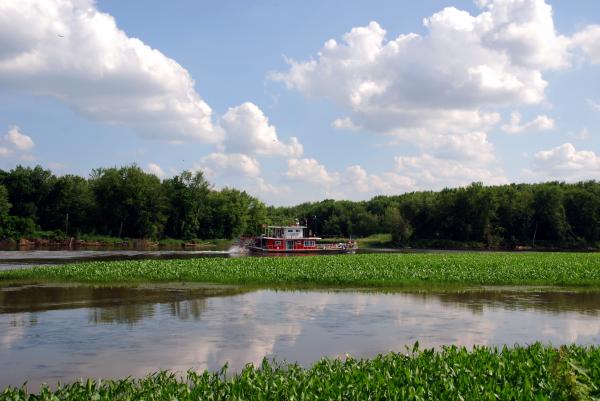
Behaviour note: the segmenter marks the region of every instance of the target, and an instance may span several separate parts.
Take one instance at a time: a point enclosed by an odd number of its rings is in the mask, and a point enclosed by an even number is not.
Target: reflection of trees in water
[[[15,289],[0,289],[0,313],[16,313],[39,312],[51,310],[82,308],[95,308],[100,311],[90,311],[90,321],[104,322],[102,315],[106,316],[107,321],[137,322],[143,317],[150,317],[154,312],[154,305],[159,304],[168,306],[165,312],[182,319],[199,318],[205,307],[205,298],[212,296],[228,296],[240,293],[240,289],[222,288],[171,288],[153,287],[147,288],[88,286],[25,286]],[[107,311],[114,308],[113,312]]]
[[[169,309],[172,316],[176,317],[182,320],[190,320],[188,319],[199,320],[201,315],[206,309],[206,298],[198,298],[200,299],[195,299],[178,302],[171,303],[166,305]]]
[[[191,319],[198,320],[206,308],[206,298],[196,299],[159,304],[155,303],[135,303],[124,305],[117,305],[105,307],[90,308],[88,314],[88,321],[97,324],[123,324],[134,325],[146,319],[152,319],[158,314],[163,313],[167,313],[182,320],[187,320]]]
[[[25,314],[16,314],[11,317],[9,323],[8,323],[11,328],[32,327],[38,325],[38,317],[37,313],[29,313]]]
[[[384,292],[388,295],[404,294],[414,301],[423,303],[432,302],[439,302],[443,305],[452,308],[464,309],[478,315],[483,313],[485,308],[492,309],[501,309],[509,311],[522,311],[531,310],[539,312],[559,313],[574,312],[591,316],[600,316],[600,291],[596,290],[572,289],[572,290],[557,288],[553,289],[517,288],[493,288],[481,289],[450,290],[446,292],[439,290],[416,292]],[[382,294],[376,291],[368,291],[367,293]]]
[[[79,303],[83,300],[93,298],[94,291],[94,287],[56,287],[34,286],[29,286],[16,289],[5,289],[0,292],[0,311],[9,312],[17,312],[21,311],[25,312],[40,311],[52,309],[60,309],[60,306],[67,304]]]
[[[437,298],[444,304],[467,308],[473,313],[478,314],[482,313],[484,308],[499,308],[511,311],[521,311],[530,310],[555,313],[570,312],[575,312],[597,317],[600,313],[600,292],[537,291],[528,290],[518,291],[511,291],[491,290],[489,291],[471,291],[430,295],[423,296]]]
[[[118,305],[107,307],[90,308],[88,312],[88,321],[97,324],[111,324],[115,323],[133,325],[139,322],[145,318],[152,318],[155,314],[155,304],[128,304],[126,305]]]
[[[74,308],[106,304],[113,304],[121,299],[136,298],[144,294],[138,294],[135,289],[128,288],[108,287],[80,286],[26,286],[15,289],[0,291],[0,311],[11,312],[27,312]]]

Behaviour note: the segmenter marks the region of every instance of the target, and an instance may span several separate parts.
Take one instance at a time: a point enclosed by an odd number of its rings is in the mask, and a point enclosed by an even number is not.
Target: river
[[[481,345],[528,344],[537,341],[554,344],[573,343],[600,344],[600,293],[552,288],[472,288],[459,291],[411,292],[382,292],[358,290],[315,291],[279,290],[245,291],[239,288],[195,285],[157,285],[132,288],[115,287],[23,285],[0,288],[0,358],[3,368],[0,374],[0,389],[10,385],[17,386],[27,381],[30,390],[38,389],[41,383],[69,382],[81,377],[101,378],[138,377],[160,369],[184,372],[189,369],[218,369],[227,362],[231,371],[238,371],[247,363],[259,364],[263,357],[296,362],[306,366],[323,357],[370,357],[391,351],[401,352],[418,340],[423,348],[451,344],[470,346]]]

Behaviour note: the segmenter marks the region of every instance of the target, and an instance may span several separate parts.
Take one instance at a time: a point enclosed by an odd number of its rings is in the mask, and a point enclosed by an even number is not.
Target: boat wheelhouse
[[[254,238],[252,244],[248,247],[250,251],[259,252],[291,253],[296,252],[300,253],[304,252],[308,253],[313,252],[346,252],[356,250],[356,243],[352,241],[334,244],[319,244],[320,237],[312,236],[308,231],[307,227],[297,224],[292,226],[266,226],[264,234]]]

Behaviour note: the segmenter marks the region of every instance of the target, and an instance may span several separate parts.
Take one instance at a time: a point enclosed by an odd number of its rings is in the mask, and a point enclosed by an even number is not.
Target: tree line
[[[378,233],[391,233],[393,242],[400,245],[449,246],[468,243],[474,246],[512,248],[519,245],[554,244],[561,246],[595,246],[600,239],[600,183],[593,181],[572,184],[553,182],[534,184],[514,184],[498,186],[485,186],[480,183],[474,183],[466,187],[436,191],[424,191],[408,193],[396,196],[377,196],[367,201],[358,202],[327,200],[290,207],[269,208],[269,215],[281,219],[299,217],[308,224],[312,231],[324,236],[363,237]]]
[[[10,171],[0,171],[0,238],[13,238],[43,236],[79,236],[85,234],[133,238],[175,238],[179,239],[210,238],[234,238],[244,234],[255,234],[266,219],[266,205],[243,191],[229,188],[214,191],[201,172],[184,172],[172,178],[162,180],[134,165],[132,166],[94,169],[88,179],[74,175],[55,176],[51,171],[38,166],[34,168],[19,166]]]
[[[262,224],[291,224],[298,218],[315,235],[338,237],[363,237],[380,233],[390,233],[396,245],[443,245],[447,243],[467,243],[491,247],[507,247],[548,243],[594,245],[600,240],[600,183],[590,181],[571,184],[557,182],[487,186],[477,183],[461,188],[415,192],[392,196],[377,196],[367,201],[324,200],[287,207],[268,206],[245,192],[230,188],[215,190],[200,172],[184,172],[177,176],[163,180],[134,166],[94,169],[88,178],[72,175],[57,176],[39,166],[33,168],[19,166],[10,171],[0,171],[0,238],[13,238],[49,235],[79,236],[85,234],[135,238],[153,238],[200,239],[233,238],[260,233]]]

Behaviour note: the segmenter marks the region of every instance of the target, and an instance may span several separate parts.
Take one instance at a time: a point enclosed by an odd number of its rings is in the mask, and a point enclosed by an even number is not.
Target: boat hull
[[[253,246],[249,246],[248,249],[251,253],[262,254],[323,254],[335,254],[354,253],[356,249],[338,248],[327,248],[305,249],[272,249],[264,248]]]

